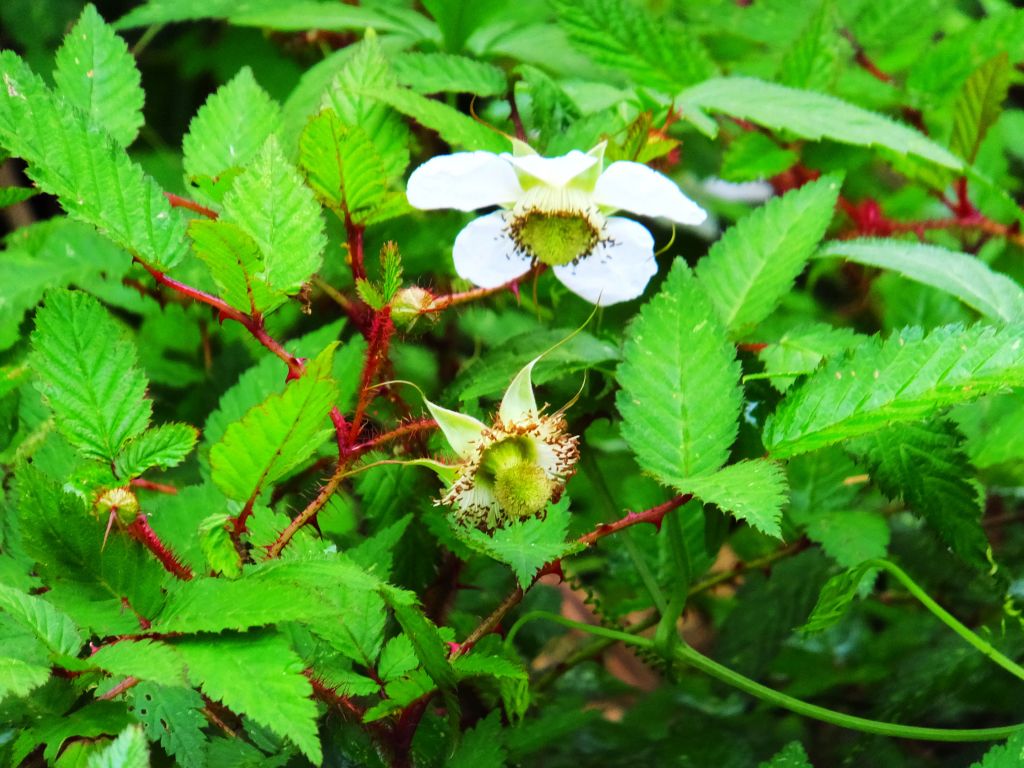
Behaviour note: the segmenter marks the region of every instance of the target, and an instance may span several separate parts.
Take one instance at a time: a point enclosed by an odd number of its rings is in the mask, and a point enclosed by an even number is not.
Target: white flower
[[[466,211],[497,205],[503,209],[471,221],[457,236],[452,253],[457,274],[484,288],[495,288],[527,272],[537,261],[548,266],[566,287],[590,302],[604,306],[639,297],[657,270],[652,236],[646,228],[632,220],[608,215],[619,209],[650,217],[662,217],[681,224],[698,225],[706,219],[706,212],[684,195],[672,180],[642,164],[620,160],[603,169],[604,142],[586,153],[574,150],[560,157],[543,158],[523,142],[513,141],[514,154],[477,151],[435,157],[415,170],[408,181],[407,195],[411,206],[426,210],[450,208]]]
[[[493,423],[489,426],[471,416],[446,409],[428,401],[427,406],[460,461],[454,466],[419,459],[415,463],[428,465],[450,484],[438,503],[453,506],[455,518],[463,524],[485,530],[493,530],[514,522],[543,514],[549,502],[559,500],[567,479],[573,474],[578,456],[578,438],[566,432],[566,423],[560,412],[545,414],[538,408],[531,384],[531,371],[539,357],[529,363],[514,379],[505,394]]]

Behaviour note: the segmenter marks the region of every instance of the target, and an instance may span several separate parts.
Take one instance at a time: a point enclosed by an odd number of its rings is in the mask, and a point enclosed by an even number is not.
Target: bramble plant
[[[1024,216],[1020,204],[1024,117],[1020,102],[1024,14],[1005,0],[970,3],[947,0],[674,0],[406,0],[149,0],[145,3],[11,0],[0,3],[0,211],[5,227],[0,269],[0,763],[11,766],[241,768],[245,766],[507,766],[656,765],[800,768],[846,765],[1007,768],[1024,764],[1022,587],[1024,571]]]

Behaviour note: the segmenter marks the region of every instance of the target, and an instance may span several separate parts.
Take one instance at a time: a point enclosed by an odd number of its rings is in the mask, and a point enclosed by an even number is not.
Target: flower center
[[[511,224],[510,234],[519,249],[541,262],[550,266],[562,266],[590,254],[599,241],[599,231],[589,219],[579,211],[545,211],[534,208],[516,217]]]
[[[553,484],[541,467],[531,461],[522,461],[503,468],[496,473],[494,493],[499,505],[514,518],[521,520],[535,516],[545,509],[552,496]]]

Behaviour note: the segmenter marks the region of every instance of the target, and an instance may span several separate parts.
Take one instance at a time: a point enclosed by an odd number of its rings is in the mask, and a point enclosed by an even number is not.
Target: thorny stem
[[[624,517],[611,523],[602,523],[589,533],[578,538],[576,544],[583,548],[589,548],[603,538],[640,523],[651,523],[659,529],[666,514],[688,502],[692,498],[692,494],[684,494],[676,497],[662,504],[639,513],[630,512]],[[449,657],[453,660],[469,652],[480,639],[494,630],[508,613],[521,602],[527,591],[518,586],[486,619],[471,632],[464,641],[453,649]],[[560,572],[560,563],[556,561],[546,565],[539,569],[528,589],[543,575]]]
[[[508,290],[518,293],[518,288],[521,283],[541,274],[546,269],[546,265],[538,265],[527,272],[499,286],[492,288],[476,288],[465,291],[438,296],[433,300],[428,308],[424,310],[422,314],[429,314],[441,312],[453,306],[467,303]]]
[[[150,265],[136,256],[134,260],[138,263],[160,284],[170,288],[180,294],[215,308],[219,313],[221,320],[228,319],[238,322],[259,342],[288,365],[288,380],[300,377],[304,371],[304,364],[302,360],[289,353],[282,345],[267,334],[262,316],[247,314],[229,305],[219,298],[169,277],[163,272]]]
[[[347,462],[341,462],[335,472],[312,501],[296,516],[267,549],[270,558],[277,558],[283,549],[299,529],[312,519],[327,502],[337,489],[347,474]]]
[[[437,422],[432,419],[421,419],[400,425],[394,429],[379,435],[363,443],[351,447],[350,451],[353,456],[358,456],[378,448],[382,445],[422,431],[431,430],[437,428]]]
[[[395,328],[390,315],[390,307],[386,306],[375,313],[368,340],[368,346],[361,379],[359,396],[354,414],[351,422],[348,443],[354,444],[361,430],[366,409],[378,392],[373,386],[382,365],[387,357],[391,338],[394,333]]]
[[[168,572],[183,580],[190,580],[194,577],[191,569],[180,561],[176,555],[160,540],[156,533],[151,527],[145,514],[139,514],[132,523],[128,525],[127,529],[130,535],[139,541],[151,551]]]

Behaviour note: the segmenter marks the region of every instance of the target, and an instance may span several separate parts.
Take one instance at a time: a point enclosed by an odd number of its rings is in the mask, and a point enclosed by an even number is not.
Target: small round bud
[[[97,501],[96,508],[102,517],[113,512],[121,524],[127,525],[134,521],[139,512],[139,504],[136,496],[127,486],[109,490],[103,493]]]
[[[509,465],[498,471],[495,478],[494,493],[502,509],[515,519],[520,520],[536,516],[545,509],[553,494],[554,485],[542,468],[535,463],[525,461]]]
[[[406,330],[411,328],[419,317],[431,307],[435,298],[431,292],[418,286],[410,286],[399,290],[391,300],[391,317],[396,327]]]

